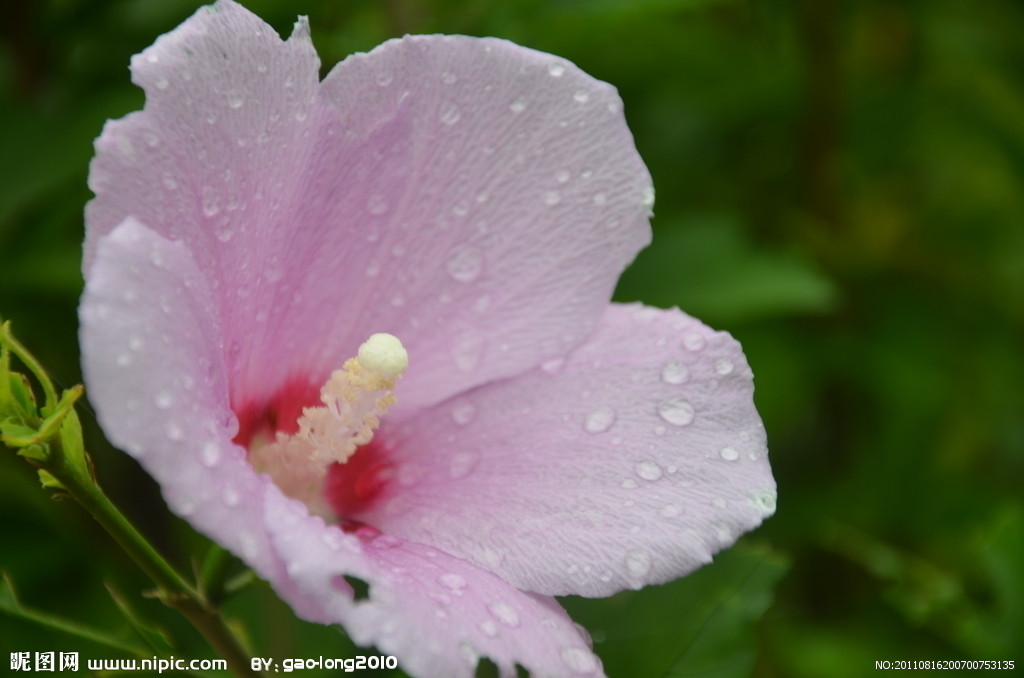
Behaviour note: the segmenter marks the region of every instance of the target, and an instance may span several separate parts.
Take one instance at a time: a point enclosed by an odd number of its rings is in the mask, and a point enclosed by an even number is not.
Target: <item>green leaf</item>
[[[13,585],[5,572],[0,580],[0,611],[14,617],[54,630],[72,635],[127,654],[142,658],[149,658],[153,656],[143,648],[127,642],[103,631],[76,622],[24,607],[17,598]]]
[[[62,483],[49,472],[44,469],[38,469],[38,476],[43,487],[47,489],[60,490],[64,490],[66,489]]]
[[[92,478],[91,466],[85,452],[80,421],[73,406],[68,408],[67,413],[62,422],[59,434],[62,449],[67,463]]]
[[[602,657],[608,675],[618,675],[747,677],[756,656],[756,622],[772,602],[776,585],[789,567],[788,559],[762,548],[739,544],[717,556],[715,562],[682,579],[662,586],[648,587],[640,591],[622,593],[601,602],[569,597],[563,601],[570,614],[592,632],[596,651]]]
[[[11,403],[26,421],[30,421],[38,419],[38,408],[35,397],[27,377],[19,373],[9,372],[8,384],[12,400]]]
[[[108,582],[104,584],[109,594],[124,617],[139,636],[152,650],[156,654],[164,657],[174,654],[176,650],[168,634],[161,629],[145,621],[135,612],[126,598],[116,589],[112,583]]]
[[[653,245],[639,254],[635,262],[622,276],[615,297],[623,301],[639,300],[656,306],[667,307],[677,306],[698,317],[718,323],[734,323],[760,317],[825,312],[836,302],[837,294],[834,284],[796,256],[780,252],[764,251],[745,240],[739,223],[728,215],[712,214],[663,224],[656,230]]]

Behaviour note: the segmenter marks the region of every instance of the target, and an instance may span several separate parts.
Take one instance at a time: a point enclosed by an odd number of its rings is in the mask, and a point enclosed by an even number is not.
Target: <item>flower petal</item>
[[[358,644],[375,644],[383,653],[397,655],[404,669],[416,675],[472,676],[478,656],[488,656],[507,675],[514,675],[516,662],[538,675],[602,675],[599,662],[564,611],[551,599],[520,593],[492,574],[433,549],[381,535],[349,535],[309,514],[301,503],[285,498],[267,477],[254,473],[242,448],[230,442],[238,426],[228,407],[226,370],[213,296],[186,247],[165,239],[135,221],[128,220],[99,242],[81,309],[83,363],[91,401],[110,440],[132,454],[159,483],[171,509],[246,561],[303,617],[323,623],[342,623]],[[370,584],[370,598],[356,602],[344,575],[355,576]]]
[[[410,409],[491,380],[515,374],[565,352],[581,341],[603,312],[620,272],[650,240],[648,218],[653,198],[649,174],[638,155],[622,113],[622,104],[613,86],[595,80],[567,61],[501,40],[451,36],[414,36],[387,42],[369,53],[350,56],[326,77],[322,90],[359,137],[370,132],[382,121],[408,110],[412,132],[407,153],[411,180],[405,187],[379,186],[382,240],[372,263],[381,265],[376,281],[389,291],[364,307],[362,335],[378,325],[402,338],[410,353],[410,368],[399,392],[399,408]]]
[[[537,676],[603,676],[600,663],[571,619],[553,599],[521,593],[491,573],[438,550],[365,529],[352,535],[307,514],[305,506],[276,492],[269,494],[264,514],[275,547],[287,563],[289,576],[298,584],[305,598],[318,600],[323,616],[343,624],[358,645],[375,645],[381,653],[398,656],[402,668],[411,675],[473,677],[479,657],[489,657],[499,668],[502,676],[515,676],[517,662]],[[367,598],[356,597],[346,577],[356,577],[368,585]]]
[[[245,450],[231,442],[238,424],[228,405],[227,379],[214,298],[186,247],[166,240],[130,218],[99,242],[80,309],[83,368],[89,399],[110,442],[130,453],[158,482],[171,510],[240,556],[263,576],[278,582],[284,567],[271,548],[263,523],[261,507],[270,479],[256,474],[246,460]]]
[[[666,311],[638,306],[612,306],[596,332],[564,362],[555,361],[514,379],[485,386],[398,423],[386,421],[379,435],[395,473],[388,499],[353,517],[394,535],[431,545],[488,568],[518,588],[548,594],[607,595],[619,590],[672,580],[700,566],[774,511],[775,486],[767,459],[765,434],[752,400],[752,374],[737,342],[676,310]]]
[[[520,372],[579,343],[599,316],[620,271],[649,240],[650,178],[635,150],[614,89],[561,60],[499,40],[432,36],[391,41],[370,53],[349,58],[318,84],[319,63],[303,19],[286,42],[261,20],[230,0],[205,8],[132,60],[133,80],[146,90],[146,109],[108,124],[98,142],[89,184],[97,196],[87,208],[86,272],[90,272],[99,240],[130,215],[166,238],[185,242],[210,288],[223,333],[233,408],[262,407],[296,379],[316,387],[374,331],[399,335],[411,353],[412,365],[399,391],[400,409],[435,402],[468,387]]]

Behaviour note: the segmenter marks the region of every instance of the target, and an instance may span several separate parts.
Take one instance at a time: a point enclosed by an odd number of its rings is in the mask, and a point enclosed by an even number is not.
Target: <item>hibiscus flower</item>
[[[536,675],[601,675],[601,663],[553,595],[601,596],[674,579],[702,565],[773,511],[775,492],[748,365],[737,342],[681,312],[608,303],[617,277],[650,238],[651,179],[635,148],[615,90],[562,59],[496,39],[449,36],[409,36],[344,60],[322,80],[305,18],[286,41],[238,3],[222,0],[196,14],[132,60],[132,78],[146,93],[145,109],[105,125],[91,166],[81,323],[84,370],[89,394],[105,432],[156,478],[171,509],[243,559],[305,619],[342,625],[356,642],[398,657],[407,673],[425,676],[470,676],[484,655],[510,676],[518,663]]]

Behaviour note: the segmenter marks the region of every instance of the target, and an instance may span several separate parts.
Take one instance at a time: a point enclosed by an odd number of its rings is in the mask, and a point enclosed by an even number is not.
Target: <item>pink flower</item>
[[[132,60],[132,79],[146,91],[146,108],[105,126],[91,169],[81,336],[89,394],[106,433],[157,478],[172,510],[247,561],[303,618],[343,625],[355,641],[398,656],[405,671],[424,676],[470,676],[481,655],[510,675],[518,662],[537,675],[601,675],[600,661],[552,595],[598,596],[672,580],[702,565],[775,509],[763,427],[752,403],[752,376],[737,342],[678,311],[608,304],[618,274],[650,240],[651,181],[625,125],[617,92],[563,60],[500,40],[439,36],[408,37],[348,58],[322,81],[304,18],[287,41],[234,1],[222,0],[198,13]],[[361,357],[331,382],[340,396],[316,412],[319,391],[376,331],[393,334],[408,352],[408,370],[370,358]],[[373,434],[362,446],[331,443],[351,424]],[[355,596],[348,576],[368,583],[368,597]],[[301,416],[314,431],[299,434]]]

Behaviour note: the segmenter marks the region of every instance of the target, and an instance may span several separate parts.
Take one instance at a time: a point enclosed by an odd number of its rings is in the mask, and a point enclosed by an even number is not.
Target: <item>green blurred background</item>
[[[822,678],[873,674],[875,660],[1024,659],[1024,214],[1024,5],[1014,0],[840,1],[624,0],[249,1],[247,5],[287,36],[297,13],[308,14],[325,71],[348,54],[411,31],[499,36],[563,56],[619,88],[639,150],[651,169],[657,191],[654,244],[623,277],[616,298],[681,308],[740,338],[756,373],[757,404],[765,420],[779,489],[778,514],[707,568],[679,582],[601,600],[565,600],[575,618],[588,628],[611,676],[768,676]],[[88,162],[103,121],[142,107],[143,95],[129,82],[128,59],[189,16],[200,3],[179,0],[7,2],[0,12],[0,312],[64,386],[80,381],[75,312],[82,285],[79,267]],[[199,638],[171,611],[145,596],[147,582],[77,505],[49,500],[28,465],[7,451],[0,454],[0,569],[9,574],[24,606],[88,623],[137,645],[170,643],[178,657],[210,656]],[[208,545],[164,509],[157,489],[128,457],[107,447],[86,412],[87,441],[106,489],[183,569],[201,557]],[[260,655],[282,657],[349,656],[358,653],[337,630],[298,622],[265,585],[255,584],[228,603],[228,613],[243,620]],[[0,589],[0,665],[15,650],[79,650],[83,659],[127,655],[23,620],[6,587]]]

